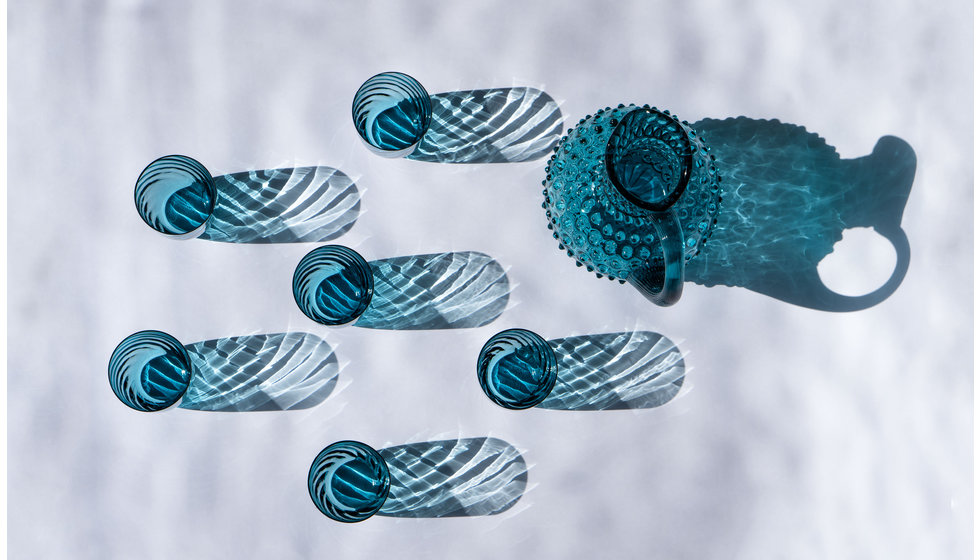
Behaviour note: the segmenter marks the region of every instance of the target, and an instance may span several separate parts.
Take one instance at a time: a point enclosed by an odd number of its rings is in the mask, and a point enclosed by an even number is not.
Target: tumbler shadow
[[[517,449],[500,439],[483,437],[415,443],[378,450],[389,468],[391,482],[389,494],[378,514],[391,517],[430,518],[495,515],[509,509],[523,496],[527,482],[527,465]]]
[[[563,118],[557,103],[545,92],[532,88],[519,87],[447,92],[430,95],[432,114],[430,125],[416,149],[406,158],[419,161],[446,163],[505,163],[530,161],[544,157],[552,150],[560,138]]]
[[[688,280],[708,286],[719,284],[743,287],[786,302],[814,309],[843,312],[868,308],[886,299],[901,285],[910,263],[910,247],[900,223],[915,175],[916,161],[915,151],[904,140],[889,136],[880,138],[870,156],[844,160],[825,140],[799,126],[779,122],[738,117],[724,120],[706,119],[693,124],[713,150],[722,179],[723,202],[711,237],[699,256],[691,260],[685,272]],[[897,253],[897,264],[886,284],[863,296],[845,296],[828,289],[820,278],[816,267],[842,237],[844,229],[869,226],[892,243]]]
[[[189,387],[178,407],[186,409],[229,412],[292,410],[309,408],[321,403],[330,395],[336,385],[340,369],[337,358],[328,344],[317,336],[304,333],[276,333],[209,340],[184,346],[191,358],[193,370]]]
[[[358,189],[353,181],[340,171],[327,166],[258,170],[222,175],[213,178],[217,193],[215,208],[200,238],[214,241],[240,243],[292,243],[328,241],[340,236],[351,228],[359,215],[360,205]]]
[[[655,332],[638,331],[589,335],[554,339],[547,342],[554,350],[558,363],[557,380],[553,389],[536,408],[567,410],[602,410],[651,408],[663,405],[676,396],[682,385],[685,373],[685,364],[680,350],[667,338]]]
[[[374,294],[367,308],[354,324],[359,327],[398,330],[446,329],[478,327],[494,321],[504,310],[509,299],[510,286],[506,273],[501,265],[488,255],[476,252],[451,252],[438,254],[414,255],[370,261],[374,279]]]

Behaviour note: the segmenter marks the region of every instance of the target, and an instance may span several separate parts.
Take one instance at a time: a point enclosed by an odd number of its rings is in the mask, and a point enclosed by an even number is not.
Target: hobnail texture
[[[719,177],[708,148],[687,122],[680,121],[668,112],[645,106],[632,105],[602,110],[583,119],[562,138],[547,166],[543,194],[547,218],[561,249],[598,276],[625,282],[635,270],[671,267],[664,260],[664,253],[681,254],[685,262],[696,256],[710,235],[721,198]],[[676,251],[667,251],[661,245],[663,239],[680,244]],[[679,240],[673,240],[671,224],[675,219],[680,226]]]

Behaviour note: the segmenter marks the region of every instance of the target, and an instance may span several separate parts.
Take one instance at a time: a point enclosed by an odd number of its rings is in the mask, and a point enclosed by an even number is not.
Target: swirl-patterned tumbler
[[[532,407],[540,403],[550,394],[557,380],[557,358],[551,346],[537,334],[528,330],[515,328],[503,331],[493,336],[482,348],[477,362],[477,372],[480,385],[487,396],[495,403],[506,408],[518,410]]]
[[[319,323],[334,326],[342,325],[355,321],[367,309],[374,292],[374,279],[370,266],[360,254],[348,247],[337,245],[327,245],[313,250],[302,259],[295,269],[292,286],[295,301],[305,315]]]
[[[682,289],[685,263],[697,254],[710,235],[721,199],[718,174],[707,147],[686,121],[680,121],[668,112],[646,106],[620,105],[614,109],[607,108],[585,118],[561,140],[546,169],[543,209],[561,249],[599,277],[630,283],[657,305],[671,305],[679,299]]]
[[[110,386],[117,397],[128,406],[139,411],[149,412],[162,410],[171,406],[181,399],[190,384],[192,369],[191,360],[186,350],[176,338],[162,331],[147,330],[135,333],[124,339],[114,350],[109,362],[108,373]]]
[[[137,181],[134,194],[135,202],[139,214],[146,224],[163,234],[180,238],[196,237],[204,231],[207,222],[214,210],[217,198],[216,187],[209,171],[196,160],[182,155],[168,155],[151,162],[140,175]]]
[[[385,72],[369,78],[356,92],[352,106],[352,116],[356,130],[367,145],[375,152],[388,157],[402,157],[414,151],[428,129],[433,114],[429,94],[419,82],[407,74],[396,72]]]
[[[390,490],[390,476],[388,467],[381,455],[368,445],[355,441],[339,441],[322,450],[314,460],[308,475],[308,490],[313,502],[322,513],[337,521],[351,523],[365,520],[374,515],[384,504]]]

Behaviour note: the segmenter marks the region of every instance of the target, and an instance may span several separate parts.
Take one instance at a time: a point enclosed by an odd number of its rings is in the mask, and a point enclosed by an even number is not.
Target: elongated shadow
[[[411,160],[445,163],[504,163],[530,161],[544,157],[552,150],[560,138],[563,118],[557,103],[545,92],[532,88],[518,87],[446,92],[430,95],[432,114],[431,123],[415,151],[406,157]]]
[[[391,481],[389,494],[378,514],[393,517],[426,518],[494,515],[510,509],[523,495],[527,482],[527,465],[517,449],[500,439],[483,437],[416,443],[386,448],[379,451],[389,469]]]
[[[901,221],[915,174],[916,157],[912,148],[898,137],[882,136],[869,156],[845,160],[825,140],[797,125],[741,117],[723,120],[706,119],[694,124],[712,150],[722,179],[723,199],[711,239],[699,255],[690,261],[685,272],[687,279],[708,286],[719,284],[742,287],[800,306],[829,311],[853,311],[874,306],[890,296],[900,286],[910,263],[910,248]],[[888,282],[864,296],[843,296],[824,286],[816,267],[842,237],[845,229],[869,226],[891,242],[897,253],[897,264]]]
[[[404,256],[370,261],[374,282],[374,294],[367,308],[353,325],[377,329],[408,330],[466,328],[483,326],[497,318],[507,305],[510,289],[509,282],[503,267],[490,256],[477,252],[450,252],[448,253]]]
[[[192,361],[193,371],[189,386],[179,406],[185,409],[234,412],[291,410],[308,408],[321,403],[330,395],[337,383],[339,368],[337,358],[328,344],[317,336],[304,333],[276,333],[209,340],[184,346]]]
[[[537,408],[564,410],[601,410],[651,408],[661,406],[676,396],[684,380],[685,364],[680,350],[667,338],[655,332],[639,331],[576,336],[549,340],[548,344],[553,348],[558,362],[557,380],[553,389]]]
[[[217,176],[213,178],[217,193],[216,206],[200,238],[214,241],[240,243],[290,243],[327,241],[340,236],[352,227],[360,212],[359,194],[355,183],[340,171],[327,166],[257,170]]]

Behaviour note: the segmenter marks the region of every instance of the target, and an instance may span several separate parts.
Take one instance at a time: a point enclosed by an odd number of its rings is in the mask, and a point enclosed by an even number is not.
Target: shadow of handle
[[[783,293],[766,292],[766,294],[796,305],[818,310],[837,312],[849,312],[863,310],[874,306],[891,296],[902,284],[910,264],[910,245],[904,230],[898,225],[875,227],[875,231],[891,242],[896,252],[897,258],[895,268],[886,283],[870,293],[858,296],[848,296],[833,291],[824,284],[816,268],[808,272],[808,289],[804,291],[796,290]]]

